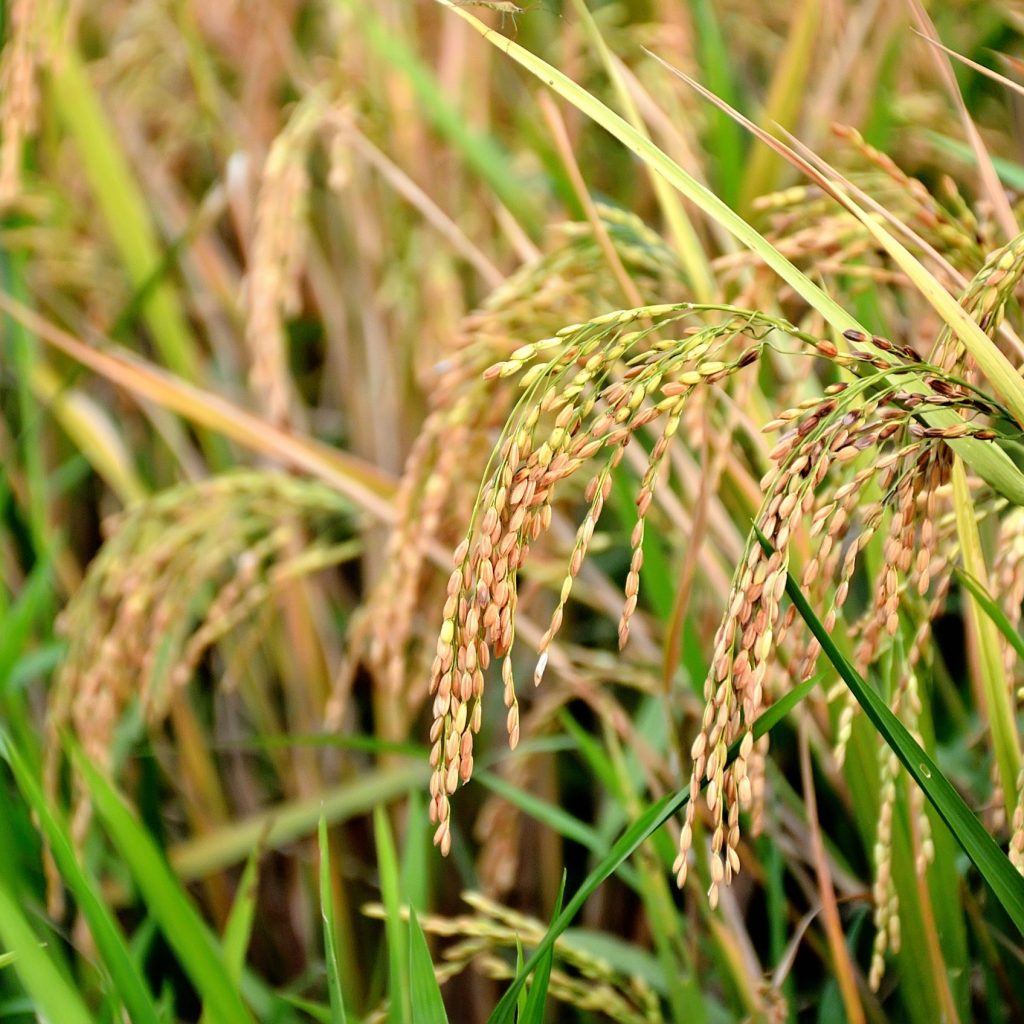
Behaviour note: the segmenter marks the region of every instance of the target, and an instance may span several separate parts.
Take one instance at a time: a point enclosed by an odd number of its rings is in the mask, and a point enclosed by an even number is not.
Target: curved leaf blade
[[[129,868],[150,912],[156,920],[204,1003],[204,1012],[210,1024],[251,1024],[253,1019],[243,1001],[237,986],[232,982],[220,948],[149,834],[140,824],[121,796],[76,746],[71,746],[72,757],[86,784],[96,810],[117,850]]]
[[[869,719],[924,793],[999,900],[1004,909],[1020,932],[1024,935],[1024,878],[1015,869],[992,837],[984,828],[931,757],[918,743],[880,697],[848,662],[810,606],[793,577],[787,573],[786,592],[840,676],[848,686]],[[771,550],[770,544],[754,527],[765,550]]]

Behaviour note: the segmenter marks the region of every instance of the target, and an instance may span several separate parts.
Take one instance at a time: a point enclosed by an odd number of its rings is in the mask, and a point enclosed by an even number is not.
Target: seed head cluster
[[[705,710],[701,729],[692,746],[691,794],[675,866],[678,883],[685,883],[699,795],[703,788],[712,826],[710,902],[716,904],[720,885],[729,882],[738,869],[740,812],[757,809],[762,749],[756,749],[751,728],[764,709],[777,650],[785,644],[794,609],[782,616],[780,604],[789,568],[789,543],[806,519],[814,548],[801,576],[803,589],[819,596],[819,606],[829,607],[823,623],[831,632],[847,600],[859,557],[882,525],[887,524],[881,576],[869,605],[848,627],[856,641],[854,661],[863,671],[899,633],[903,617],[918,619],[904,608],[908,585],[918,600],[944,586],[950,570],[939,555],[939,497],[948,477],[950,453],[943,441],[969,436],[984,440],[994,436],[989,428],[962,417],[991,413],[991,406],[922,363],[915,352],[883,339],[848,331],[849,350],[842,352],[830,340],[817,342],[818,353],[859,374],[854,382],[830,385],[822,396],[780,413],[764,430],[784,432],[769,454],[775,465],[762,482],[766,497],[756,523],[773,548],[769,553],[752,539],[734,583],[726,613],[716,635],[710,674],[705,684]],[[796,645],[799,679],[811,677],[821,649],[812,637]],[[839,718],[837,747],[840,763],[851,728],[853,704],[847,704]],[[955,408],[961,415],[949,426],[932,426],[927,416]],[[924,394],[907,387],[911,378],[929,383]],[[888,850],[890,838],[882,817],[880,845]],[[737,757],[727,765],[729,747],[739,742]],[[914,650],[919,651],[927,632],[915,639]]]
[[[740,870],[741,817],[748,812],[754,829],[764,800],[767,736],[757,741],[752,728],[785,681],[811,677],[821,654],[815,639],[790,637],[794,613],[782,604],[798,535],[811,541],[800,553],[801,581],[832,630],[843,616],[855,665],[864,673],[894,646],[908,671],[888,682],[892,707],[915,735],[922,710],[917,668],[952,580],[953,521],[947,512],[952,440],[994,441],[999,406],[976,389],[974,372],[955,338],[946,332],[927,361],[910,347],[850,330],[842,341],[815,339],[779,319],[724,305],[665,304],[589,318],[539,341],[515,345],[515,303],[467,321],[468,342],[442,374],[441,398],[415,448],[398,502],[396,588],[372,629],[387,683],[397,687],[403,676],[421,562],[449,512],[465,460],[480,453],[482,437],[508,417],[473,505],[471,526],[455,553],[430,672],[432,706],[430,808],[435,841],[446,854],[452,843],[451,796],[472,774],[486,680],[500,674],[509,744],[516,747],[522,727],[512,661],[520,580],[533,547],[552,524],[555,494],[570,479],[584,477],[582,519],[572,539],[553,610],[539,639],[532,683],[540,685],[625,455],[642,459],[617,638],[625,647],[638,610],[648,516],[678,434],[685,433],[695,394],[723,385],[785,335],[808,345],[842,381],[780,413],[764,430],[776,434],[756,523],[770,550],[751,539],[743,553],[713,644],[699,731],[691,743],[690,793],[674,868],[680,887],[687,879],[698,813],[709,821],[710,906]],[[102,765],[119,718],[141,679],[144,711],[155,721],[213,644],[268,597],[304,525],[317,531],[339,510],[330,496],[238,479],[215,481],[206,492],[165,497],[127,518],[81,593],[95,608],[68,607],[65,627],[72,640],[71,655],[54,695],[53,728],[71,721],[93,757]],[[286,138],[270,153],[256,225],[249,330],[255,378],[279,420],[287,415],[286,393],[270,394],[281,372],[281,313],[295,306],[300,246],[287,210],[303,201],[307,185],[300,142]],[[884,748],[878,762],[879,812],[873,851],[875,936],[868,984],[878,989],[888,953],[900,948],[900,900],[893,878],[893,834],[901,776],[896,758]],[[964,302],[988,331],[995,332],[1024,266],[1024,242],[1018,239],[989,259]],[[210,601],[168,663],[145,637],[165,635],[191,614],[196,580],[209,584]],[[1008,542],[997,565],[1006,601],[1018,617],[1024,586],[1022,547]],[[918,872],[932,860],[933,844],[920,790],[908,791]],[[552,317],[575,298],[574,286],[545,269],[533,298]],[[1012,808],[1010,859],[1024,873],[1024,773]],[[843,763],[856,707],[846,694],[836,729],[836,761]],[[858,570],[871,545],[880,568],[866,597]],[[81,839],[89,807],[77,805],[75,836]],[[48,765],[48,785],[57,788],[57,760]]]
[[[49,732],[44,770],[46,789],[55,798],[59,791],[63,748],[61,733],[70,729],[94,764],[109,770],[115,733],[127,708],[137,699],[147,725],[157,727],[168,714],[173,699],[194,675],[206,653],[230,631],[247,622],[284,584],[353,555],[352,545],[331,543],[351,518],[348,503],[327,486],[273,472],[235,472],[166,491],[132,507],[107,524],[108,540],[57,625],[68,641],[68,652],[51,693],[47,719]],[[83,842],[90,817],[90,804],[83,794],[77,792],[73,818],[74,838]]]
[[[606,256],[590,224],[567,224],[553,231],[545,252],[503,283],[480,309],[466,316],[455,344],[444,350],[431,372],[428,389],[432,408],[410,453],[396,500],[396,526],[390,539],[386,569],[372,597],[372,633],[368,660],[383,684],[396,693],[414,673],[408,672],[410,658],[418,658],[416,608],[422,604],[423,568],[433,546],[459,536],[478,496],[466,484],[484,473],[491,446],[480,443],[506,424],[519,392],[512,377],[484,380],[484,372],[490,365],[508,360],[527,341],[545,339],[567,323],[586,321],[613,303],[617,287],[606,272]],[[679,271],[673,253],[640,219],[619,209],[598,204],[597,213],[621,261],[642,290],[670,296]],[[415,689],[407,695],[412,707],[421,695]]]
[[[912,231],[921,244],[941,253],[946,261],[967,280],[974,279],[987,260],[987,255],[999,246],[1000,231],[990,217],[978,217],[951,177],[941,177],[935,192],[897,166],[890,157],[869,145],[855,128],[835,124],[832,131],[858,154],[866,169],[849,173],[850,182],[877,202]],[[798,265],[810,267],[826,281],[835,281],[836,290],[849,289],[851,281],[864,281],[881,292],[905,290],[910,283],[900,271],[894,269],[879,249],[877,241],[857,219],[829,199],[817,185],[801,185],[758,198],[754,205],[770,220],[766,235],[781,252]],[[732,259],[729,269],[750,263],[755,257],[740,255]]]
[[[952,580],[955,521],[949,510],[950,441],[996,439],[990,423],[1002,410],[963,378],[888,339],[848,330],[841,344],[811,337],[778,320],[726,307],[699,307],[704,326],[677,325],[699,309],[679,304],[609,314],[516,350],[484,372],[486,381],[518,378],[523,394],[498,444],[477,500],[472,525],[456,553],[430,677],[433,700],[431,810],[436,842],[445,853],[451,845],[451,793],[472,774],[474,737],[481,726],[481,701],[490,663],[499,661],[510,744],[519,742],[520,714],[510,652],[514,643],[518,577],[533,544],[550,525],[555,486],[588,468],[584,515],[572,544],[554,611],[539,643],[533,682],[539,684],[611,488],[612,475],[638,432],[649,434],[618,633],[624,646],[638,602],[646,519],[666,456],[694,390],[721,382],[760,358],[773,331],[798,339],[848,378],[780,414],[763,428],[781,435],[769,454],[772,466],[761,482],[764,499],[755,522],[768,547],[750,537],[714,641],[700,729],[691,746],[690,794],[674,869],[679,886],[686,882],[697,814],[702,803],[710,822],[710,904],[739,871],[741,814],[749,811],[755,828],[761,815],[767,736],[755,741],[753,725],[776,695],[781,653],[787,679],[807,679],[817,670],[821,648],[812,637],[789,638],[795,611],[782,609],[794,538],[811,540],[799,578],[833,630],[841,613],[853,642],[853,662],[864,673],[895,645],[905,654],[906,674],[893,684],[890,701],[914,734],[921,708],[917,671]],[[879,761],[881,803],[874,851],[876,932],[869,983],[878,988],[888,950],[899,949],[899,900],[891,877],[892,835],[899,765],[886,749]],[[847,605],[863,555],[876,538],[882,558],[869,598],[851,613]],[[914,788],[910,796],[918,871],[924,871],[934,853],[922,794]],[[839,712],[835,753],[842,764],[856,706],[847,697]],[[1017,810],[1011,853],[1021,860],[1023,811]]]
[[[555,487],[593,462],[597,465],[585,488],[586,514],[577,530],[552,617],[540,641],[533,683],[540,684],[570,596],[610,492],[613,473],[635,433],[660,421],[637,498],[637,522],[618,633],[620,645],[626,643],[638,599],[644,527],[660,466],[678,426],[686,399],[695,389],[719,382],[759,358],[759,339],[778,327],[778,322],[729,308],[675,304],[614,313],[564,330],[554,337],[519,349],[485,373],[491,381],[519,375],[524,395],[495,452],[494,463],[483,485],[470,531],[455,553],[431,675],[434,721],[431,731],[431,816],[436,825],[435,841],[446,853],[451,843],[449,796],[472,774],[474,737],[480,728],[485,674],[492,660],[500,660],[507,729],[512,747],[519,740],[520,716],[510,653],[514,641],[518,575],[533,543],[550,526]],[[664,340],[659,336],[678,322],[700,313],[718,318],[713,326],[687,328],[682,339]]]

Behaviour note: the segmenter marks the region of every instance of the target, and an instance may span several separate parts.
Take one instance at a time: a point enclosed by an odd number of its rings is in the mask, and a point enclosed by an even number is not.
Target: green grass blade
[[[221,949],[170,869],[160,850],[113,787],[76,747],[72,747],[73,759],[87,786],[96,810],[117,850],[129,868],[149,911],[156,920],[204,1004],[204,1011],[211,1024],[242,1024],[253,1020],[229,974]]]
[[[17,392],[18,411],[22,425],[17,445],[24,468],[26,490],[25,503],[34,548],[40,557],[46,549],[50,532],[47,523],[46,505],[49,488],[53,485],[47,480],[43,451],[42,422],[32,391],[31,383],[39,357],[38,342],[25,326],[10,318],[5,318],[3,333],[9,340],[4,356],[10,359]],[[0,251],[0,281],[6,291],[22,302],[30,301],[24,273],[26,259],[21,255]]]
[[[430,841],[431,832],[424,799],[420,790],[413,790],[409,795],[406,808],[404,839],[400,865],[400,876],[401,892],[409,906],[423,911],[428,906],[430,852],[432,848]]]
[[[922,133],[940,152],[957,157],[972,166],[976,166],[976,158],[970,146],[958,140],[949,138],[937,132],[925,129]],[[1004,184],[1010,188],[1018,190],[1024,189],[1024,168],[1019,163],[993,155],[992,162],[997,174]]]
[[[448,1024],[448,1019],[426,938],[420,925],[414,908],[410,905],[409,930],[409,974],[412,1011],[415,1024]]]
[[[225,965],[231,979],[237,986],[243,979],[246,958],[251,937],[256,905],[258,874],[258,862],[263,848],[257,847],[250,856],[240,879],[236,895],[224,929],[222,943]],[[200,1024],[209,1024],[209,1013],[204,1013]]]
[[[52,576],[54,554],[52,550],[49,555],[35,564],[27,579],[22,583],[15,601],[3,614],[3,629],[0,633],[0,693],[8,685],[10,676],[21,655],[33,646],[29,641],[36,624],[44,618],[47,609],[54,601],[54,586]]]
[[[615,768],[602,745],[567,711],[563,710],[559,714],[558,719],[561,726],[573,737],[581,758],[599,782],[603,792],[610,794],[617,800],[621,801],[622,796]]]
[[[289,1007],[293,1007],[301,1011],[304,1016],[308,1017],[319,1024],[332,1024],[330,1013],[329,1009],[311,1000],[303,998],[293,993],[284,993],[281,998]],[[284,1018],[290,1024],[296,1019],[294,1015],[290,1015]],[[298,1017],[302,1024],[307,1024],[303,1017]]]
[[[524,1015],[526,1011],[526,1003],[528,994],[525,987],[519,993],[516,1004],[516,1020],[520,1021],[524,1019]],[[516,977],[520,976],[523,972],[524,964],[523,948],[520,940],[517,934],[516,941]]]
[[[604,844],[597,830],[588,825],[559,806],[535,796],[513,785],[491,771],[475,771],[474,778],[503,799],[517,807],[527,815],[561,835],[592,851],[603,852]]]
[[[518,1024],[544,1024],[547,996],[554,956],[554,948],[553,944],[544,953],[538,963],[529,991],[524,1011]],[[562,877],[553,912],[553,920],[557,920],[562,908],[565,888],[565,871]]]
[[[673,897],[671,868],[678,848],[664,829],[651,836],[650,848],[638,852],[635,868],[638,888],[644,908],[653,947],[664,978],[671,1020],[685,1019],[694,1024],[706,1024],[707,1015],[700,989],[693,976],[693,958],[683,936],[683,918],[678,914]],[[623,746],[614,730],[605,721],[602,726],[606,746],[617,775],[616,792],[621,794],[621,808],[629,820],[641,811],[648,783],[644,769],[634,750]],[[654,752],[664,753],[669,741],[664,696],[645,697],[633,713],[634,726]],[[634,865],[623,865],[619,870],[620,880],[627,881],[627,869]],[[720,933],[712,933],[712,944],[721,945]],[[738,986],[744,985],[740,976],[734,976]]]
[[[326,819],[322,814],[318,824],[320,901],[324,940],[324,950],[332,1024],[345,1024],[347,1020],[341,984],[336,937],[336,929],[327,827]]]
[[[127,945],[104,900],[97,882],[87,874],[75,852],[66,826],[45,797],[22,754],[8,737],[0,735],[3,756],[10,767],[20,792],[33,811],[62,877],[87,922],[98,951],[120,998],[134,1024],[158,1024],[160,1019],[148,988],[129,951]]]
[[[988,884],[1019,931],[1024,935],[1024,878],[1015,870],[994,840],[977,819],[931,757],[917,742],[880,697],[860,676],[840,651],[804,597],[797,582],[787,574],[786,592],[834,667],[852,692],[868,718],[922,790]],[[757,531],[765,550],[772,550],[763,535]]]
[[[986,589],[970,574],[954,566],[954,572],[958,580],[972,595],[980,607],[996,626],[1017,654],[1024,660],[1024,638],[1020,634],[1001,607],[997,604]]]
[[[22,910],[19,899],[10,891],[4,879],[0,875],[0,939],[14,957],[13,964],[32,1002],[33,1008],[48,1020],[62,1024],[94,1024],[94,1020],[79,995],[58,969],[43,947]]]
[[[125,505],[144,499],[149,491],[135,468],[133,454],[116,428],[113,420],[97,401],[80,389],[71,387],[51,365],[40,357],[34,361],[31,384],[38,404],[62,429],[78,450]]]
[[[605,854],[608,848],[607,837],[557,805],[538,797],[515,786],[488,770],[479,770],[474,773],[474,779],[531,818],[565,838],[577,843],[598,856]],[[634,889],[639,889],[639,882],[634,872],[626,866],[620,868],[621,880]]]
[[[388,950],[389,972],[389,1024],[412,1024],[405,928],[401,916],[400,877],[397,855],[386,809],[379,805],[374,808],[374,831],[382,900],[385,910],[385,931]]]
[[[518,997],[529,976],[537,967],[541,959],[568,927],[587,900],[643,843],[686,805],[689,799],[689,787],[674,794],[667,795],[648,808],[620,837],[601,861],[595,866],[554,922],[509,987],[488,1019],[488,1024],[512,1024]],[[791,691],[766,710],[753,726],[755,738],[768,733],[811,691],[817,682],[816,678],[807,681]],[[739,743],[730,748],[727,764],[734,759],[739,749]]]
[[[262,849],[253,850],[240,879],[236,895],[224,931],[223,942],[224,958],[229,975],[237,984],[241,979],[251,936],[255,913],[258,884],[258,862]]]
[[[170,859],[178,875],[186,880],[199,878],[244,860],[257,846],[275,849],[314,832],[322,810],[330,825],[368,812],[377,804],[390,801],[426,783],[429,771],[424,759],[421,763],[403,764],[369,773],[363,778],[337,786],[323,793],[286,802],[178,845],[171,850]]]

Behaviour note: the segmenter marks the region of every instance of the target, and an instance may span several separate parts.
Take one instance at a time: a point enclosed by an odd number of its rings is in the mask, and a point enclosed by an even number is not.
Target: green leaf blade
[[[87,874],[75,852],[66,826],[46,799],[23,756],[7,737],[3,737],[3,755],[11,769],[19,789],[35,815],[63,880],[74,897],[89,927],[97,948],[117,992],[134,1024],[159,1024],[160,1019],[146,983],[137,969],[122,935],[102,897],[98,884]]]
[[[426,938],[418,919],[414,908],[410,906],[409,933],[409,971],[412,1012],[415,1024],[448,1024],[448,1019]]]
[[[148,832],[143,828],[122,798],[78,748],[72,747],[73,759],[86,784],[96,810],[120,855],[128,866],[150,912],[157,922],[204,1003],[204,1010],[211,1024],[245,1024],[253,1020],[228,972],[221,949],[208,928],[202,920]]]

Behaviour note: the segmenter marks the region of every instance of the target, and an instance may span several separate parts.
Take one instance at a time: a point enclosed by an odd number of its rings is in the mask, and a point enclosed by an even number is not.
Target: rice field
[[[443,1024],[1024,1021],[1024,318],[1024,5],[874,0],[523,0],[218,0],[0,1],[0,1021],[81,1024]]]

